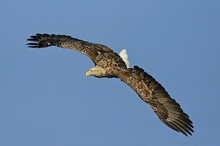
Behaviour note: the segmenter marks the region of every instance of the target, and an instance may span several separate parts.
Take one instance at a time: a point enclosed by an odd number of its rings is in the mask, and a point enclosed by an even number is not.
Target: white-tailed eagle
[[[110,78],[114,77],[119,79],[127,84],[138,94],[141,99],[150,105],[161,121],[169,127],[178,132],[180,132],[187,136],[192,135],[193,131],[193,124],[188,115],[183,111],[178,103],[173,99],[170,96],[160,83],[157,82],[152,76],[147,73],[141,68],[137,66],[130,68],[127,54],[125,50],[118,54],[111,49],[106,46],[100,44],[96,44],[77,39],[70,36],[62,35],[37,34],[32,36],[27,40],[32,42],[27,44],[30,48],[42,48],[51,46],[55,46],[63,48],[67,48],[75,50],[80,52],[86,55],[94,62],[95,66],[86,72],[86,76],[94,76],[99,78],[104,77]]]

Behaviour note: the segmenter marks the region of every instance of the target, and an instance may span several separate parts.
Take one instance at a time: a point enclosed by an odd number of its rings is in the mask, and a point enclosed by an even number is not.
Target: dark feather
[[[161,121],[171,128],[177,131],[182,133],[187,136],[192,134],[193,130],[193,124],[189,117],[186,113],[184,113],[179,104],[173,99],[170,96],[160,83],[158,83],[153,77],[146,73],[143,69],[138,67],[139,66],[134,66],[133,70],[130,69],[125,71],[120,72],[117,77],[119,78],[126,83],[133,89],[134,89],[141,99],[150,105]],[[145,87],[144,89],[139,87]],[[126,72],[131,72],[129,73],[124,73]]]

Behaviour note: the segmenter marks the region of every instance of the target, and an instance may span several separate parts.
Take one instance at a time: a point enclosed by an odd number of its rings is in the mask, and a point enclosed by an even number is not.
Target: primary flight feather
[[[94,76],[99,78],[104,77],[110,78],[114,77],[120,79],[131,87],[139,96],[142,100],[149,104],[162,122],[174,130],[182,133],[187,136],[192,135],[193,131],[193,124],[188,115],[182,110],[180,106],[175,100],[171,98],[167,91],[163,87],[163,86],[141,68],[137,66],[132,67],[134,68],[129,68],[128,56],[125,49],[118,54],[111,49],[106,46],[99,44],[91,43],[64,35],[35,34],[37,35],[32,36],[27,40],[32,42],[27,44],[30,48],[42,48],[51,46],[55,46],[63,48],[67,48],[75,50],[80,52],[84,54],[90,58],[94,62],[95,66],[86,72],[86,76]]]

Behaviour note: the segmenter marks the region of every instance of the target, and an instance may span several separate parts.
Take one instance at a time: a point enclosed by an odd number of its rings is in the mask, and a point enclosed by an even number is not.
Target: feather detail
[[[125,63],[128,69],[129,67],[130,69],[130,64],[128,59],[128,55],[126,49],[123,49],[119,54],[119,55]]]

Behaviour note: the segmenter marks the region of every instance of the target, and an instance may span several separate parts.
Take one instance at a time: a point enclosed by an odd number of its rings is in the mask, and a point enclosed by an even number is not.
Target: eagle
[[[131,87],[138,95],[143,101],[150,105],[153,110],[162,122],[166,125],[174,130],[183,134],[187,136],[192,135],[194,126],[188,115],[182,110],[180,106],[168,93],[163,86],[159,83],[150,75],[141,68],[135,65],[132,69],[129,65],[128,54],[124,48],[119,54],[114,52],[113,50],[106,46],[101,44],[92,43],[75,38],[66,35],[44,34],[37,34],[32,36],[26,41],[31,41],[27,45],[31,48],[43,48],[51,46],[56,46],[62,48],[66,48],[75,50],[84,54],[88,57],[94,62],[95,66],[86,72],[86,76],[94,76],[98,78],[118,78],[125,83]]]

